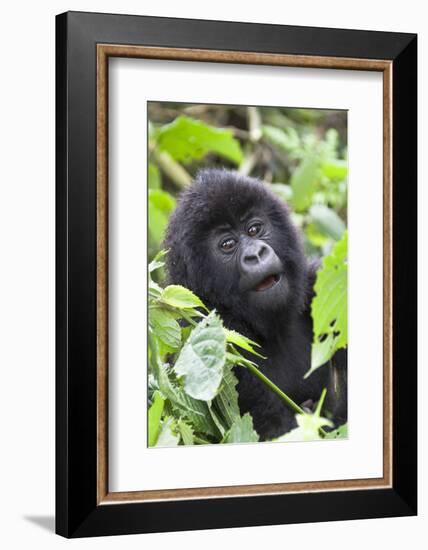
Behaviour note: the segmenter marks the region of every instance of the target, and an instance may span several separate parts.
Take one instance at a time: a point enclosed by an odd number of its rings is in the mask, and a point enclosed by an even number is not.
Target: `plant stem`
[[[245,366],[268,387],[281,398],[292,411],[299,414],[306,414],[304,410],[297,404],[285,393],[260,371],[260,370],[250,363],[245,362]],[[319,428],[320,436],[324,437],[328,434],[322,429],[324,428]]]
[[[174,183],[177,187],[181,190],[185,188],[190,185],[192,179],[188,172],[165,151],[160,151],[155,148],[151,151],[157,164],[161,169]]]
[[[188,323],[194,327],[198,326],[198,322],[193,320],[192,316],[186,313],[182,310],[181,309],[180,314]]]

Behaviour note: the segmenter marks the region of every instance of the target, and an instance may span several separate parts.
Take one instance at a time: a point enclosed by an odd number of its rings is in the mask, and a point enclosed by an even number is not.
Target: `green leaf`
[[[182,419],[177,420],[177,428],[181,436],[184,445],[193,445],[194,443],[194,433],[192,427]]]
[[[310,243],[316,247],[321,247],[325,245],[329,240],[327,236],[319,231],[315,224],[311,223],[305,227],[305,234]]]
[[[165,214],[149,201],[148,218],[149,216],[149,231],[150,237],[154,243],[154,247],[159,247],[164,239],[166,229],[168,222],[168,218]]]
[[[218,413],[223,422],[227,428],[231,427],[235,420],[240,419],[240,412],[238,402],[238,394],[236,388],[238,381],[233,371],[232,365],[225,364],[223,378],[220,389],[213,402],[213,406]]]
[[[165,402],[161,395],[159,391],[155,391],[153,395],[153,402],[148,412],[148,443],[149,447],[154,447],[158,439],[159,434],[161,430],[161,418]]]
[[[218,437],[220,433],[216,425],[213,421],[211,417],[210,411],[206,402],[194,399],[185,393],[183,389],[176,386],[170,379],[169,370],[166,365],[158,361],[155,364],[155,374],[160,389],[162,393],[169,401],[174,411],[180,417],[184,416],[191,424],[197,432],[203,433]],[[153,343],[152,339],[149,339],[149,342]]]
[[[184,377],[184,388],[187,394],[196,399],[208,401],[214,398],[219,388],[223,374],[223,369],[226,359],[226,339],[221,319],[212,312],[195,327],[183,347],[174,366],[174,370],[178,377]]]
[[[308,155],[301,163],[293,173],[291,179],[291,186],[293,193],[291,201],[295,210],[300,211],[305,210],[311,204],[311,200],[317,186],[319,178],[319,158],[315,155]]]
[[[327,392],[328,391],[324,388],[322,392],[315,411],[314,413],[310,413],[296,414],[295,416],[298,427],[292,430],[280,438],[276,439],[276,441],[309,441],[321,439],[323,438],[320,434],[321,429],[326,426],[332,427],[333,423],[329,420],[321,416],[321,412]]]
[[[311,369],[306,373],[305,377],[309,376],[312,372],[327,362],[337,350],[347,346],[347,232],[345,232],[341,240],[336,243],[330,255],[323,258],[322,268],[318,271],[316,281],[314,286],[315,296],[312,301],[311,309],[314,337],[312,346]]]
[[[257,433],[253,427],[253,421],[251,416],[248,412],[244,416],[239,418],[235,420],[231,428],[224,439],[224,443],[250,443],[259,441],[259,437]]]
[[[287,132],[277,127],[268,125],[264,125],[262,129],[264,137],[271,143],[277,147],[287,152],[292,152],[298,148],[300,144],[299,137],[295,129],[290,127]]]
[[[159,168],[154,164],[150,162],[149,161],[148,170],[148,185],[149,189],[160,189],[161,187],[161,176]]]
[[[261,358],[266,358],[255,350],[253,346],[260,347],[258,343],[246,337],[234,330],[225,329],[226,338],[227,342],[238,346],[244,349]]]
[[[181,341],[181,329],[172,312],[158,307],[151,307],[149,310],[149,323],[156,337],[173,350],[179,349]]]
[[[154,303],[158,302],[162,293],[162,288],[154,281],[150,278],[149,279],[148,288],[149,298],[151,303]]]
[[[345,160],[334,159],[330,159],[322,164],[321,167],[322,172],[325,176],[331,180],[336,181],[341,181],[347,178],[348,172],[348,162]]]
[[[348,437],[348,425],[347,423],[342,425],[330,432],[326,435],[325,439],[347,439]]]
[[[151,273],[157,269],[164,267],[165,263],[162,259],[167,253],[169,251],[165,250],[160,250],[156,255],[154,259],[149,263],[148,269],[149,273]]]
[[[168,193],[166,191],[149,189],[148,200],[148,214],[149,222],[148,224],[150,236],[154,242],[156,247],[160,246],[164,238],[169,216],[172,211],[175,207],[176,202],[174,198]]]
[[[188,289],[182,286],[178,285],[168,285],[163,291],[160,300],[164,303],[173,307],[181,309],[191,309],[195,308],[200,307],[207,309],[201,300],[192,292]]]
[[[316,227],[320,232],[337,241],[342,237],[346,229],[345,224],[335,211],[325,205],[317,204],[310,207],[310,214]]]
[[[176,434],[174,429],[175,427],[175,422],[173,418],[168,418],[163,421],[161,425],[161,429],[155,447],[174,447],[178,445],[180,438],[179,434]]]
[[[298,427],[292,430],[286,434],[274,440],[275,442],[298,441],[310,441],[323,439],[319,433],[319,429],[326,426],[333,426],[332,422],[329,420],[316,414],[306,414],[297,414],[296,419]]]
[[[226,129],[219,129],[208,125],[200,121],[184,116],[179,116],[171,123],[160,128],[157,134],[157,145],[160,150],[168,152],[175,160],[186,163],[203,158],[207,153],[212,152],[228,159],[238,165],[243,161],[243,154],[238,140],[235,139],[231,131]]]
[[[148,197],[151,206],[152,203],[157,209],[168,215],[173,211],[176,205],[176,200],[171,194],[166,191],[159,189],[149,189]]]

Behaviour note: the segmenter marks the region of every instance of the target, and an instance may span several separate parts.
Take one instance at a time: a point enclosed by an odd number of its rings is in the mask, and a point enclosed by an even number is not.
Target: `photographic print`
[[[71,12],[57,16],[57,221],[56,532],[73,537],[414,515],[417,509],[416,448],[416,295],[412,281],[416,277],[415,218],[416,192],[416,35]]]
[[[347,438],[347,278],[348,274],[347,247],[347,111],[296,107],[181,103],[148,101],[147,106],[148,136],[148,243],[148,404],[147,425],[148,447],[167,447],[196,445],[304,441]]]

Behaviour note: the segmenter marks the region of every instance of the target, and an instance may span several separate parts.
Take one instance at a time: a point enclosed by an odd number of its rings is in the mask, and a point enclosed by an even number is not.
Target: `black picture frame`
[[[417,35],[411,34],[181,19],[69,12],[56,17],[56,350],[56,533],[66,537],[75,537],[341,520],[415,515],[417,511],[417,327],[416,261],[417,239]],[[392,482],[389,488],[306,492],[265,495],[100,504],[97,497],[98,469],[97,440],[97,206],[97,44],[143,45],[154,47],[296,55],[321,58],[327,57],[390,61],[392,69],[392,231],[391,235],[393,284],[392,291]]]

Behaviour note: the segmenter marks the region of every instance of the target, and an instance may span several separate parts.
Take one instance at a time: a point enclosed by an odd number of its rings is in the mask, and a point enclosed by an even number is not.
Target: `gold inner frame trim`
[[[258,53],[250,52],[118,45],[114,44],[97,44],[97,254],[97,504],[106,506],[110,503],[233,497],[287,493],[388,488],[392,485],[392,308],[392,62],[383,60]],[[120,492],[109,492],[108,485],[108,61],[109,57],[119,57],[246,64],[353,70],[376,71],[383,73],[383,474],[382,478],[263,484],[232,486]]]

